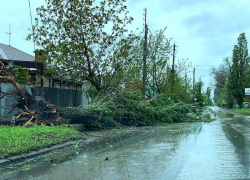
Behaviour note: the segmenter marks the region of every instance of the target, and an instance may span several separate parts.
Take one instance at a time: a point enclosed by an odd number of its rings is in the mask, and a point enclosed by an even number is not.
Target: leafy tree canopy
[[[217,68],[214,68],[214,66],[211,70],[211,75],[213,75],[214,80],[212,84],[212,85],[214,88],[214,102],[219,106],[223,105],[222,104],[222,102],[226,101],[229,107],[232,107],[233,103],[233,100],[232,95],[228,88],[227,87],[228,81],[228,77],[230,73],[232,64],[232,59],[231,57],[227,57],[223,59],[223,63]]]
[[[125,0],[107,0],[99,1],[99,3],[92,0],[46,0],[46,6],[37,7],[37,13],[39,17],[35,19],[36,24],[32,27],[32,31],[27,38],[29,40],[33,38],[37,45],[46,51],[48,61],[57,68],[59,75],[65,76],[69,76],[72,80],[77,79],[89,81],[95,88],[97,92],[107,89],[111,81],[119,71],[128,54],[129,45],[132,40],[132,34],[126,34],[127,30],[126,25],[132,22],[133,18],[128,16],[127,8],[124,4]]]
[[[234,46],[232,60],[232,65],[228,81],[229,79],[228,87],[235,98],[237,103],[240,109],[243,105],[244,89],[246,87],[247,83],[247,76],[249,69],[249,58],[247,44],[247,40],[245,34],[246,33],[241,33],[238,38],[238,44]]]

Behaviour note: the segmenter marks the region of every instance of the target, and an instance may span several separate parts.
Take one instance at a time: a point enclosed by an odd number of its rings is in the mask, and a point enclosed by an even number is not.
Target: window
[[[69,89],[69,84],[67,83],[65,83],[65,89]]]
[[[61,88],[61,83],[58,81],[57,80],[55,88],[56,87],[57,88]]]

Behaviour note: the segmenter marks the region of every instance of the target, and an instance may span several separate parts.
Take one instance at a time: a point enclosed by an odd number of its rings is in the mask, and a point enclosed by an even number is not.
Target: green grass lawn
[[[71,127],[67,125],[55,126],[51,127],[47,126],[39,126],[36,125],[31,127],[14,126],[16,127],[6,126],[0,126],[0,158],[3,158],[7,156],[20,154],[26,152],[33,150],[39,149],[53,145],[62,143],[68,141],[75,140],[83,138],[84,134],[77,131]]]
[[[233,110],[237,113],[246,114],[250,114],[250,109],[248,107],[247,109],[243,108],[241,109],[235,109]]]

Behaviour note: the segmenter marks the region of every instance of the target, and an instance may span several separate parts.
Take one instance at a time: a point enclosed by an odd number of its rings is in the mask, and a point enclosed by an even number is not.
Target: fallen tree
[[[144,100],[141,97],[141,91],[129,90],[124,89],[114,92],[111,94],[100,94],[96,99],[92,101],[92,105],[85,108],[69,107],[63,108],[62,114],[64,118],[68,120],[70,124],[82,124],[88,129],[95,129],[110,128],[122,126],[147,126],[164,125],[174,123],[178,123],[195,121],[195,117],[191,116],[189,112],[191,111],[191,105],[181,102],[177,102],[173,101],[170,97],[164,94],[155,94],[152,98]]]
[[[0,119],[0,124],[2,120],[3,119],[9,117],[10,114],[16,109],[20,109],[20,111],[14,115],[11,119],[11,123],[14,124],[20,123],[21,118],[25,118],[26,119],[24,125],[25,126],[32,124],[51,125],[51,126],[59,124],[61,124],[62,119],[60,115],[60,110],[57,106],[52,105],[44,99],[43,98],[36,100],[34,87],[30,84],[32,95],[28,93],[28,91],[9,73],[6,68],[3,62],[0,61],[0,84],[4,83],[5,84],[11,84],[16,88],[13,90],[8,92],[4,92],[0,90],[0,99],[2,99],[8,96],[14,96],[16,100],[15,101],[14,103],[6,105],[11,109],[7,113],[7,114],[1,116]]]

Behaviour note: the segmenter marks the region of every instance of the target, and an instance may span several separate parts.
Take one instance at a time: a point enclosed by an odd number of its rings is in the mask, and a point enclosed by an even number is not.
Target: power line
[[[196,65],[192,67],[205,67],[218,66],[222,66],[220,65]]]
[[[191,67],[209,67],[218,66],[222,66],[220,65],[195,65]],[[184,57],[188,58],[188,57],[184,55],[183,51],[181,50],[179,46],[177,46],[178,48],[178,52],[180,52],[180,54]]]
[[[31,9],[30,0],[28,0],[30,13],[31,22],[32,32],[33,36],[34,50],[35,52],[35,44],[33,31],[33,27],[32,16]]]
[[[154,29],[150,21],[148,15],[147,17],[147,21],[149,25],[153,32],[154,33],[155,33]],[[151,32],[150,30],[151,34],[153,33]],[[149,28],[148,27],[148,29],[149,29]]]
[[[179,53],[180,52],[183,57],[186,57],[183,53],[183,51],[179,48],[181,47],[177,46],[178,48]],[[188,58],[189,57],[187,57],[187,58]]]
[[[207,70],[201,69],[200,69],[196,67],[196,70],[204,71],[205,72],[210,72],[208,73],[212,72]]]
[[[147,50],[147,38],[148,28],[146,19],[147,15],[147,10],[145,7],[145,34],[144,47],[143,62],[143,80],[142,95],[143,99],[145,99],[146,92],[145,94],[146,86],[146,78],[147,74],[146,70],[146,66]]]

